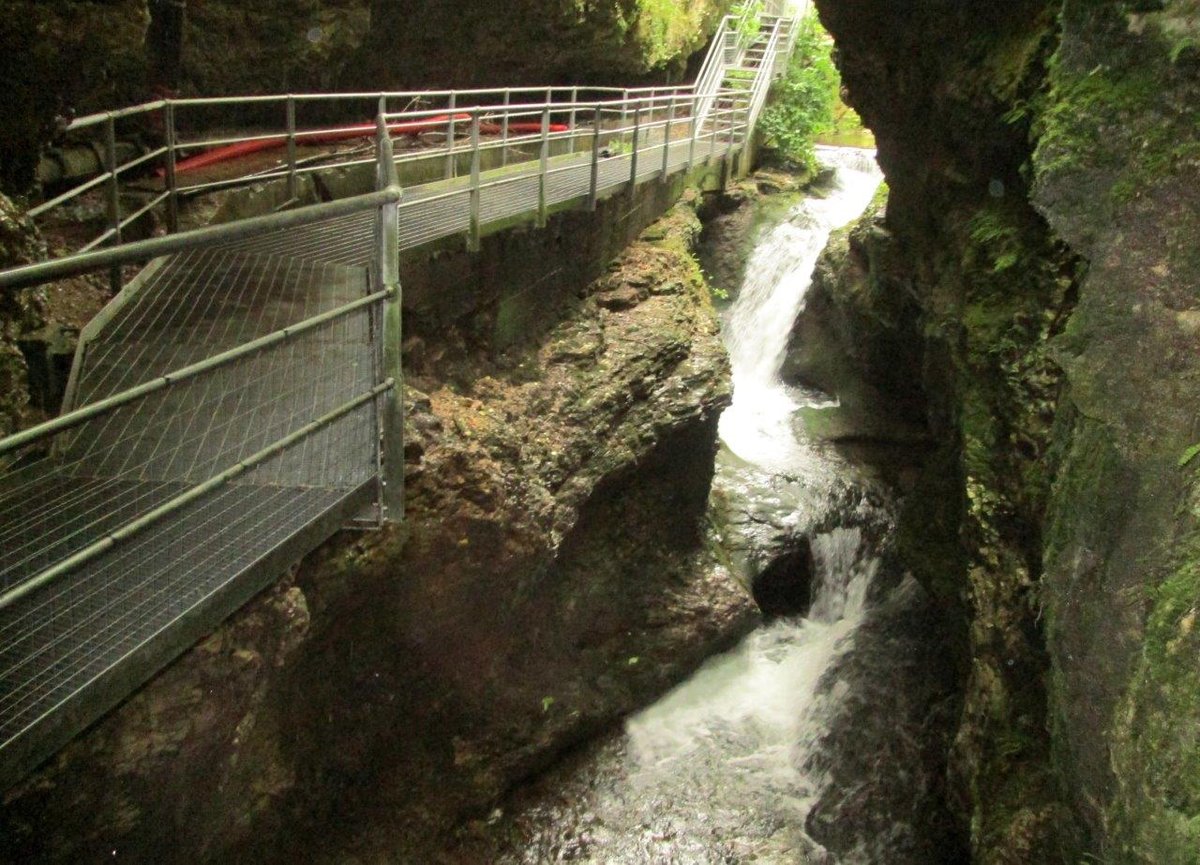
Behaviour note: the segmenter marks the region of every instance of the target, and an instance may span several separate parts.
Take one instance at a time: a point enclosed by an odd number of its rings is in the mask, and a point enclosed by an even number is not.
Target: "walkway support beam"
[[[636,186],[638,171],[638,164],[639,158],[642,104],[641,99],[635,103],[634,110],[634,123],[632,137],[632,154],[630,172],[629,189],[632,194]]]
[[[399,200],[402,195],[395,163],[393,148],[385,117],[381,114],[377,121],[377,182],[380,192],[394,193],[379,209],[376,273],[378,285],[391,294],[384,303],[381,326],[382,352],[382,375],[397,386],[388,390],[381,406],[381,460],[382,464],[380,514],[380,520],[398,522],[404,518],[404,384],[402,362],[402,293],[399,274]]]
[[[602,106],[597,104],[594,111],[592,145],[591,167],[587,205],[589,211],[595,211],[597,206],[598,194],[600,148],[602,125]]]
[[[550,143],[549,142],[550,110],[548,105],[543,108],[541,119],[541,142],[538,191],[537,220],[538,227],[544,227],[548,221],[547,187]]]
[[[481,118],[479,109],[475,109],[472,113],[470,134],[472,150],[470,174],[469,212],[469,228],[468,249],[472,252],[479,251],[481,244],[481,192],[480,188],[481,166],[480,136],[481,132]]]

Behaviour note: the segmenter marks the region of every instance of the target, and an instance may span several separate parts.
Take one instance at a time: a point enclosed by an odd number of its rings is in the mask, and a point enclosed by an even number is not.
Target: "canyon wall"
[[[921,410],[937,445],[907,502],[900,530],[911,570],[962,615],[963,707],[950,778],[979,863],[1076,862],[1085,853],[1106,862],[1195,863],[1200,849],[1200,789],[1197,785],[1200,675],[1194,626],[1200,595],[1197,537],[1200,494],[1193,446],[1200,438],[1195,398],[1200,370],[1200,259],[1196,256],[1200,204],[1200,72],[1196,2],[1026,1],[1002,4],[935,0],[902,6],[875,0],[817,0],[822,17],[838,43],[838,57],[849,99],[875,133],[890,189],[887,205],[839,238],[821,270],[804,333],[833,333],[882,390]],[[800,359],[792,374],[820,377]]]

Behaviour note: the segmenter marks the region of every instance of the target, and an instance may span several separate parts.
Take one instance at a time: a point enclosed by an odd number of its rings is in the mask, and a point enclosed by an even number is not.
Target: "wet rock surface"
[[[894,545],[894,508],[889,488],[874,479],[875,468],[846,460],[820,429],[805,425],[776,430],[787,442],[787,469],[771,470],[721,447],[714,495],[726,517],[725,546],[732,552],[730,566],[753,591],[769,620],[727,654],[711,659],[693,676],[661,700],[625,720],[624,728],[579,749],[500,802],[496,809],[462,825],[435,862],[540,863],[554,861],[632,865],[649,862],[696,863],[761,862],[767,863],[924,865],[966,862],[966,838],[947,807],[946,764],[961,704],[959,674],[948,646],[963,642],[946,610],[923,588],[905,575]],[[725,246],[721,231],[741,234],[752,220],[743,215],[708,228],[710,242]],[[739,298],[727,317],[726,338],[754,317]],[[801,404],[824,405],[819,394],[792,394]],[[761,205],[751,195],[735,206],[751,210]],[[754,266],[787,279],[765,259]],[[786,222],[788,207],[774,216]]]
[[[1197,706],[1191,613],[1200,594],[1196,576],[1196,473],[1186,454],[1200,435],[1187,396],[1196,379],[1196,331],[1189,329],[1200,271],[1195,255],[1196,153],[1195,3],[1039,2],[1007,4],[928,2],[906,10],[872,0],[818,0],[823,18],[838,41],[842,73],[853,103],[875,134],[891,191],[881,237],[865,224],[848,238],[856,286],[834,292],[849,308],[850,343],[871,346],[907,339],[915,354],[934,446],[900,517],[903,557],[918,579],[962,615],[968,629],[965,702],[951,761],[950,792],[970,830],[975,861],[986,863],[1073,862],[1087,856],[1114,863],[1196,861],[1199,797],[1194,771]],[[886,297],[907,297],[916,312],[909,324],[891,315]],[[894,350],[896,369],[913,369],[913,354]]]
[[[953,664],[946,664],[946,647],[958,638],[943,609],[910,577],[882,593],[878,604],[871,608],[858,632],[854,648],[825,675],[824,693],[843,695],[805,768],[811,773],[827,773],[826,789],[805,822],[808,834],[842,861],[880,863],[910,862],[931,865],[963,865],[967,860],[968,841],[961,825],[948,813],[945,764],[960,709],[959,681]]]

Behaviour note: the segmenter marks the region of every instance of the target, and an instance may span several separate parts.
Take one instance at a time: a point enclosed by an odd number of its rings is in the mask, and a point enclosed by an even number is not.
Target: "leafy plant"
[[[813,169],[816,165],[813,144],[816,136],[832,128],[834,119],[833,113],[840,87],[840,79],[831,57],[832,42],[813,13],[803,21],[786,73],[772,88],[771,100],[761,115],[760,124],[766,146],[775,150],[784,157]]]
[[[1024,251],[1020,229],[1008,219],[1004,213],[990,209],[982,209],[970,221],[970,236],[973,243],[988,253],[991,258],[993,272],[999,273],[1009,269],[1021,262]]]
[[[763,0],[746,0],[731,6],[730,13],[734,20],[734,27],[740,45],[749,46],[759,34],[761,29],[761,19],[763,8]]]

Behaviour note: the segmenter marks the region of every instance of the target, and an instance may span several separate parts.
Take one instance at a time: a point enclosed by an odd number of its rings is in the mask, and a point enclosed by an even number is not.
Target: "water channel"
[[[889,492],[803,429],[802,414],[835,407],[828,396],[786,385],[779,376],[793,321],[801,310],[816,262],[832,231],[858,217],[882,180],[869,151],[830,148],[820,154],[834,176],[823,193],[800,201],[756,240],[742,287],[726,312],[723,330],[733,366],[734,401],[720,421],[722,445],[714,488],[727,502],[738,532],[735,557],[745,564],[783,563],[803,608],[767,621],[729,652],[712,659],[676,689],[626,721],[623,730],[581,750],[519,792],[490,816],[486,853],[465,854],[499,863],[581,862],[609,865],[741,863],[823,863],[845,865],[929,865],[959,861],[959,846],[946,827],[938,762],[938,712],[951,712],[950,684],[938,669],[939,620],[922,591],[888,560],[893,515]]]

